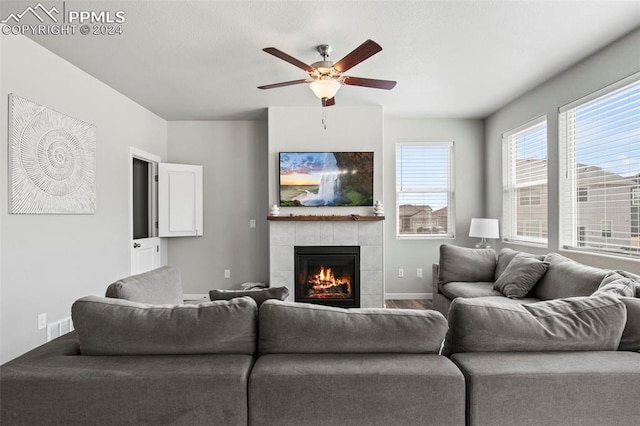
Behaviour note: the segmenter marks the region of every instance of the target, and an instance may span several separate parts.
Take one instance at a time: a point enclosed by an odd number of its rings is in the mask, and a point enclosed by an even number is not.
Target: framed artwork
[[[95,173],[96,169],[96,130],[95,126],[45,107],[10,93],[9,120],[10,214],[94,214],[96,209]]]

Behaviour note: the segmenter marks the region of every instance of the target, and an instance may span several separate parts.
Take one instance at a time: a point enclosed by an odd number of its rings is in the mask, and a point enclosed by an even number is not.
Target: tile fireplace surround
[[[270,286],[288,286],[291,297],[294,293],[294,246],[360,246],[361,308],[375,308],[384,307],[383,241],[383,224],[382,220],[324,220],[320,216],[317,221],[307,218],[303,221],[296,220],[296,216],[272,218],[269,222],[270,258]]]

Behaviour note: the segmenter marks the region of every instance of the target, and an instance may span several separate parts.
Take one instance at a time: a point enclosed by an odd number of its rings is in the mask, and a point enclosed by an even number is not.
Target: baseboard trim
[[[421,299],[432,300],[432,293],[385,293],[385,300],[400,300],[417,299]]]

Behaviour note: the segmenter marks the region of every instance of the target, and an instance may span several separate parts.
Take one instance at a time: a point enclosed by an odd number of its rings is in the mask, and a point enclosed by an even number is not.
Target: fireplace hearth
[[[296,302],[305,302],[347,308],[360,307],[360,246],[294,246],[294,267],[295,285],[294,294]]]

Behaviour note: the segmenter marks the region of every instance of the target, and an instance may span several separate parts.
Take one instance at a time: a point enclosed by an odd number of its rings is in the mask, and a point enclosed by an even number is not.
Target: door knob
[[[141,245],[140,243],[134,243],[133,246],[134,248],[138,248],[142,246]]]

